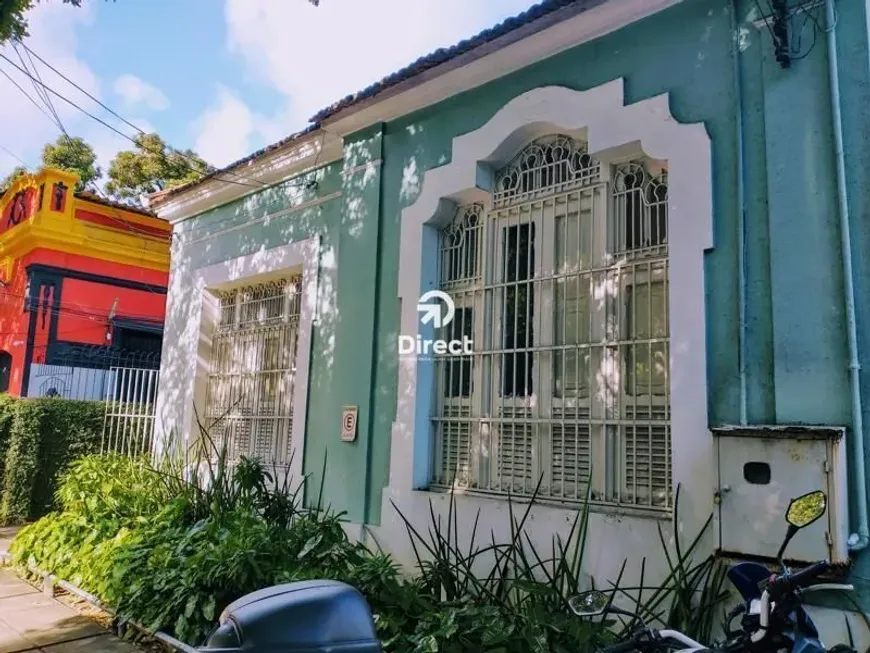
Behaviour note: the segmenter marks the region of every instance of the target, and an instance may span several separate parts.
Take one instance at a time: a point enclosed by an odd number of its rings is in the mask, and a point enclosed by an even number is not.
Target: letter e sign
[[[342,410],[341,440],[347,442],[352,442],[356,439],[358,411],[358,406],[345,406]]]

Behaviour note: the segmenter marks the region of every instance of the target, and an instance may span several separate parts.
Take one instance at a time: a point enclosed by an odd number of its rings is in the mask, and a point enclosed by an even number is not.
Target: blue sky
[[[31,36],[25,43],[39,56],[139,128],[157,132],[175,148],[194,148],[214,165],[224,165],[305,126],[309,117],[318,109],[365,86],[439,47],[449,46],[533,5],[535,0],[322,0],[318,8],[303,0],[87,0],[79,10],[55,0],[42,0],[29,15]],[[57,138],[59,130],[0,72],[0,175],[24,160],[30,167],[37,165],[42,145]],[[71,135],[83,137],[94,145],[104,169],[115,152],[133,145],[54,96],[53,101],[64,126]],[[132,136],[136,131],[117,120],[34,58],[41,80],[74,102]],[[0,58],[0,67],[39,102],[31,80]],[[0,51],[20,65],[17,53],[8,45]]]

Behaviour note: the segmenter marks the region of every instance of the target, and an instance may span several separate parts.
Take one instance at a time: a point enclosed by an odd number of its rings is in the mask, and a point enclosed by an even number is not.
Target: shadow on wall
[[[196,396],[192,405],[184,406],[195,368],[207,368],[209,360],[190,360],[178,343],[200,343],[200,351],[210,351],[211,334],[200,334],[199,312],[203,297],[197,296],[192,281],[197,269],[223,264],[229,277],[239,274],[238,256],[253,257],[255,270],[269,272],[268,254],[271,249],[319,236],[320,244],[315,292],[304,297],[304,309],[312,313],[311,356],[308,378],[307,445],[319,452],[339,445],[337,419],[340,399],[360,370],[336,359],[336,339],[339,332],[370,355],[375,333],[354,321],[354,314],[342,315],[338,306],[354,306],[353,290],[375,297],[373,289],[354,288],[354,272],[360,265],[377,266],[376,249],[368,246],[377,230],[378,170],[375,157],[366,147],[349,144],[345,151],[345,160],[329,164],[175,225],[165,331],[175,335],[164,340],[161,383],[157,405],[157,440],[172,444],[172,451],[180,455],[187,414],[206,415],[206,396]],[[386,359],[393,374],[378,391],[382,394],[395,392],[395,364]],[[315,485],[319,485],[322,456],[311,462]],[[294,458],[309,457],[297,441],[293,446]],[[342,288],[339,292],[339,251],[344,254]],[[363,488],[350,488],[348,493],[359,495]],[[337,422],[332,430],[323,431],[331,422]],[[389,431],[374,436],[389,438]],[[378,352],[379,361],[386,352]]]

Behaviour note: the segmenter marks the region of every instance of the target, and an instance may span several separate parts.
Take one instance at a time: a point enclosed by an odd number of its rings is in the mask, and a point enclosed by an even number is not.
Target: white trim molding
[[[603,159],[620,157],[629,149],[668,163],[668,216],[671,415],[674,483],[681,485],[679,508],[683,537],[694,537],[713,511],[714,449],[707,419],[707,401],[704,251],[712,247],[712,164],[710,139],[703,124],[680,124],[671,114],[667,94],[625,106],[623,80],[619,79],[584,92],[555,86],[534,89],[511,100],[481,128],[453,139],[451,163],[426,172],[419,197],[402,212],[398,293],[401,304],[401,335],[429,337],[422,331],[416,304],[421,293],[437,286],[437,232],[454,215],[456,204],[488,198],[493,168],[507,162],[525,143],[550,133],[583,134],[589,151]],[[405,531],[392,503],[406,516],[428,515],[427,501],[431,500],[437,512],[447,512],[445,495],[420,490],[428,485],[433,389],[433,363],[406,356],[399,360],[397,410],[391,438],[389,485],[384,493],[381,531],[392,548]],[[592,555],[590,574],[609,576],[625,557],[639,560],[651,541],[657,540],[656,519],[618,515],[615,509],[611,514],[595,513],[591,531],[603,555]],[[461,493],[456,497],[464,520],[473,520],[481,507],[481,531],[508,526],[506,502]],[[570,527],[569,511],[560,507],[536,506],[532,514],[549,550],[551,533]],[[459,532],[471,531],[472,522],[459,526]]]
[[[188,190],[182,190],[166,199],[154,198],[152,208],[159,217],[174,225],[206,211],[260,191],[305,172],[316,166],[321,166],[340,160],[343,156],[343,142],[341,138],[322,130],[316,130],[233,169],[218,173],[212,178],[194,185]]]
[[[300,309],[293,405],[292,440],[293,454],[288,471],[294,483],[302,480],[312,329],[316,312],[320,247],[320,237],[313,238],[257,252],[202,268],[188,269],[183,248],[179,247],[174,252],[167,309],[160,382],[156,407],[155,440],[157,453],[168,450],[181,442],[187,443],[197,431],[196,412],[204,408],[213,329],[220,313],[212,291],[230,288],[236,285],[261,282],[290,273],[302,273],[302,300]]]
[[[265,224],[272,220],[306,210],[342,197],[342,191],[335,192],[312,199],[268,214],[259,218],[254,219],[217,231],[208,231],[206,235],[198,237],[191,237],[190,232],[174,231],[175,239],[183,245],[191,245],[208,241],[233,232],[245,229],[258,224]]]

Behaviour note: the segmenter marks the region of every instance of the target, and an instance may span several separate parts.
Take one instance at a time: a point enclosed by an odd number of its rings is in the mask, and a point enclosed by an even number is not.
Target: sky
[[[530,7],[536,0],[321,0],[318,8],[304,0],[86,0],[79,9],[55,0],[41,0],[28,15],[30,37],[24,41],[34,54],[138,128],[156,132],[175,149],[192,148],[212,165],[223,166],[305,127],[312,115],[332,102],[361,89],[440,47],[447,47]],[[44,108],[31,80],[0,57],[0,178],[23,161],[30,169],[39,165],[41,148],[60,134],[58,127],[34,105]],[[71,136],[80,136],[93,145],[104,171],[117,151],[133,147],[130,140],[88,117],[77,108],[48,91],[63,126]],[[43,83],[131,138],[138,132],[117,119],[21,47],[16,51],[7,44],[0,52],[21,67],[20,52],[31,71],[35,67]],[[9,78],[14,79],[34,102],[25,97]]]

